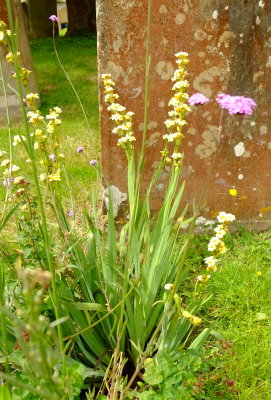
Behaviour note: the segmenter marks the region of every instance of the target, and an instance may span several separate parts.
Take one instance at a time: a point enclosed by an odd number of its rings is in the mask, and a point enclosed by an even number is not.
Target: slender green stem
[[[14,55],[14,62],[16,73],[16,78],[21,110],[23,118],[25,133],[28,146],[28,152],[31,162],[32,170],[38,201],[41,217],[44,244],[48,263],[48,267],[52,275],[52,302],[53,302],[56,319],[60,319],[60,315],[58,307],[58,302],[59,302],[57,294],[55,276],[55,272],[52,264],[51,255],[51,247],[45,210],[39,181],[37,168],[35,162],[35,155],[29,130],[26,110],[23,101],[23,91],[19,73],[20,69],[18,62],[16,40],[14,35],[15,29],[13,19],[12,9],[10,0],[6,0],[8,13],[9,25],[12,33],[11,38],[11,50]],[[63,352],[64,348],[63,343],[62,327],[58,324],[57,328],[63,360],[63,369],[65,365],[65,358]],[[18,38],[18,28],[16,36]]]
[[[150,64],[151,58],[150,54],[151,36],[151,24],[152,4],[152,0],[148,0],[148,6],[147,29],[146,51],[145,60],[145,82],[144,105],[144,124],[142,142],[140,157],[139,162],[139,170],[141,170],[143,166],[145,146],[148,126],[149,99],[149,83],[150,77],[149,73],[150,69]]]
[[[8,359],[8,354],[7,335],[6,320],[5,316],[1,311],[1,321],[2,341],[2,348],[3,354],[5,358],[5,370],[8,374],[10,371]],[[5,276],[5,269],[3,265],[0,265],[0,306],[4,306]]]
[[[64,73],[64,74],[70,85],[77,99],[83,114],[87,127],[87,128],[90,135],[91,137],[93,133],[86,114],[85,109],[82,102],[80,97],[69,75],[61,61],[59,54],[56,47],[55,30],[55,26],[53,23],[53,45],[55,54],[60,67]],[[97,159],[97,154],[95,156]],[[95,152],[96,154],[96,150],[95,148]]]
[[[8,102],[6,86],[6,81],[5,83],[4,76],[2,63],[0,60],[0,70],[2,85],[3,92],[4,96],[5,108],[7,123],[9,138],[9,158],[11,162],[11,166],[12,165],[13,153],[12,142],[11,123],[9,112]],[[5,212],[7,204],[7,199],[12,197],[10,195],[10,190],[7,190],[6,196],[6,200],[4,203],[4,208],[3,213]],[[10,185],[7,181],[7,189],[10,189]]]

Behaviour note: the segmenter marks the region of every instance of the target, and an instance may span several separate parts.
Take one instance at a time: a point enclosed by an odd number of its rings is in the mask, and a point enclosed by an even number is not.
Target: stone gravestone
[[[20,117],[21,115],[19,99],[16,93],[16,81],[11,74],[13,68],[11,64],[7,63],[6,56],[7,51],[5,47],[0,45],[0,59],[3,71],[4,79],[6,83],[7,97],[8,104],[11,117]],[[20,0],[13,0],[13,6],[14,18],[17,19],[19,26],[19,49],[21,54],[22,66],[29,70],[33,71],[32,57],[28,39],[25,28]],[[5,102],[2,82],[0,82],[0,123],[2,123],[6,114]],[[0,0],[0,19],[8,25],[8,20],[5,0]],[[32,71],[30,78],[30,88],[32,92],[36,93],[37,89],[34,74]]]
[[[169,111],[168,102],[172,94],[172,76],[176,67],[174,54],[180,51],[188,52],[190,60],[189,67],[190,95],[199,92],[210,98],[211,102],[195,109],[189,116],[183,146],[185,157],[183,177],[186,181],[184,201],[190,203],[194,200],[198,202],[202,195],[208,177],[208,194],[202,214],[213,219],[217,212],[223,210],[233,212],[243,224],[252,224],[254,228],[260,229],[271,225],[271,108],[271,55],[271,5],[269,0],[232,1],[200,0],[154,0],[152,5],[150,88],[146,171],[144,177],[145,185],[156,166],[163,143],[162,137],[166,132],[164,122]],[[147,0],[97,0],[98,54],[99,73],[111,73],[115,81],[120,103],[135,113],[134,129],[138,147],[142,136],[145,56],[147,20]],[[100,108],[103,184],[116,186],[121,193],[126,193],[126,164],[124,152],[116,146],[117,138],[111,132],[112,128],[103,98],[103,86],[101,81],[100,88]],[[219,93],[252,97],[258,105],[252,116],[229,116],[225,111],[222,116],[222,132],[218,140],[221,111],[215,100]],[[156,186],[153,201],[154,210],[161,203],[169,172],[165,170]],[[228,190],[234,186],[238,192],[237,197],[229,197]]]
[[[49,36],[52,36],[52,24],[49,18],[52,15],[57,15],[57,7],[56,0],[28,0],[28,7],[30,26],[30,32],[31,38],[37,38]]]

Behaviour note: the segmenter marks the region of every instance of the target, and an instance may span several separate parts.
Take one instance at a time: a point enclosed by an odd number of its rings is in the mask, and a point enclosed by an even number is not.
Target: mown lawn
[[[89,160],[99,158],[99,127],[98,102],[96,38],[83,38],[73,39],[56,39],[56,45],[60,59],[72,82],[83,104],[87,116],[89,127],[85,120],[83,113],[75,94],[58,62],[54,51],[52,39],[48,38],[31,41],[31,46],[36,78],[41,101],[40,109],[43,115],[47,114],[50,108],[58,106],[63,110],[61,117],[63,122],[61,126],[61,150],[65,156],[67,169],[71,177],[71,183],[75,196],[80,190],[82,203],[88,199],[92,182],[96,179],[95,170],[89,166]],[[2,127],[0,134],[0,148],[8,151],[8,131]],[[23,133],[21,124],[15,124],[12,128],[12,134]],[[83,146],[85,150],[81,155],[76,154],[77,146]],[[23,153],[19,153],[22,163],[24,157]],[[15,148],[15,154],[19,151]]]
[[[233,381],[236,392],[231,394],[229,398],[244,400],[252,399],[259,400],[271,399],[271,385],[270,374],[271,352],[271,315],[270,306],[271,284],[271,235],[270,231],[258,234],[250,233],[240,229],[239,233],[226,237],[226,243],[228,250],[227,254],[223,256],[217,272],[213,274],[205,289],[206,295],[211,297],[202,313],[208,325],[213,323],[213,329],[221,334],[225,340],[230,342],[233,346],[225,354],[223,358],[223,372],[221,377],[227,382]],[[208,255],[207,246],[209,238],[203,236],[196,238],[190,254],[190,262],[194,263],[195,275],[202,272],[200,259]],[[224,397],[219,385],[213,388],[213,399]]]

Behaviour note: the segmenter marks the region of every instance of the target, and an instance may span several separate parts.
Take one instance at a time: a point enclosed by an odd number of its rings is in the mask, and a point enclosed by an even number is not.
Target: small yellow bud
[[[230,196],[235,197],[237,196],[237,190],[235,188],[231,188],[231,190],[230,188],[228,192]]]

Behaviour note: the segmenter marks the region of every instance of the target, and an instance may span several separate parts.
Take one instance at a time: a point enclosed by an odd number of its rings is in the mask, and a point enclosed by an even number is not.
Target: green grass
[[[96,38],[74,38],[56,38],[56,45],[60,58],[84,106],[91,129],[89,131],[77,99],[71,87],[57,61],[51,38],[32,40],[31,46],[36,79],[41,100],[40,110],[45,116],[49,109],[55,106],[61,107],[63,111],[61,117],[63,122],[60,129],[62,142],[61,149],[65,156],[75,195],[81,190],[82,204],[88,199],[92,183],[96,180],[96,172],[87,164],[90,160],[99,157],[99,127],[98,104],[97,63]],[[8,151],[8,132],[3,127],[0,131],[0,148]],[[12,129],[13,135],[23,131],[21,125],[15,124]],[[79,155],[75,152],[78,146],[82,146],[86,149],[83,154]],[[23,162],[21,152],[19,155]]]
[[[208,320],[214,322],[214,329],[223,335],[225,339],[233,342],[233,347],[224,358],[225,368],[225,380],[234,380],[237,393],[232,397],[242,400],[253,399],[260,400],[271,399],[271,386],[270,373],[271,355],[271,314],[270,303],[271,281],[271,233],[252,234],[243,231],[239,234],[228,238],[228,252],[224,257],[218,271],[212,277],[207,286],[207,294],[213,295],[207,305],[208,309],[204,310],[205,316]],[[196,248],[207,248],[207,239],[196,240]],[[257,271],[263,274],[258,276]],[[217,398],[214,392],[214,399]]]

